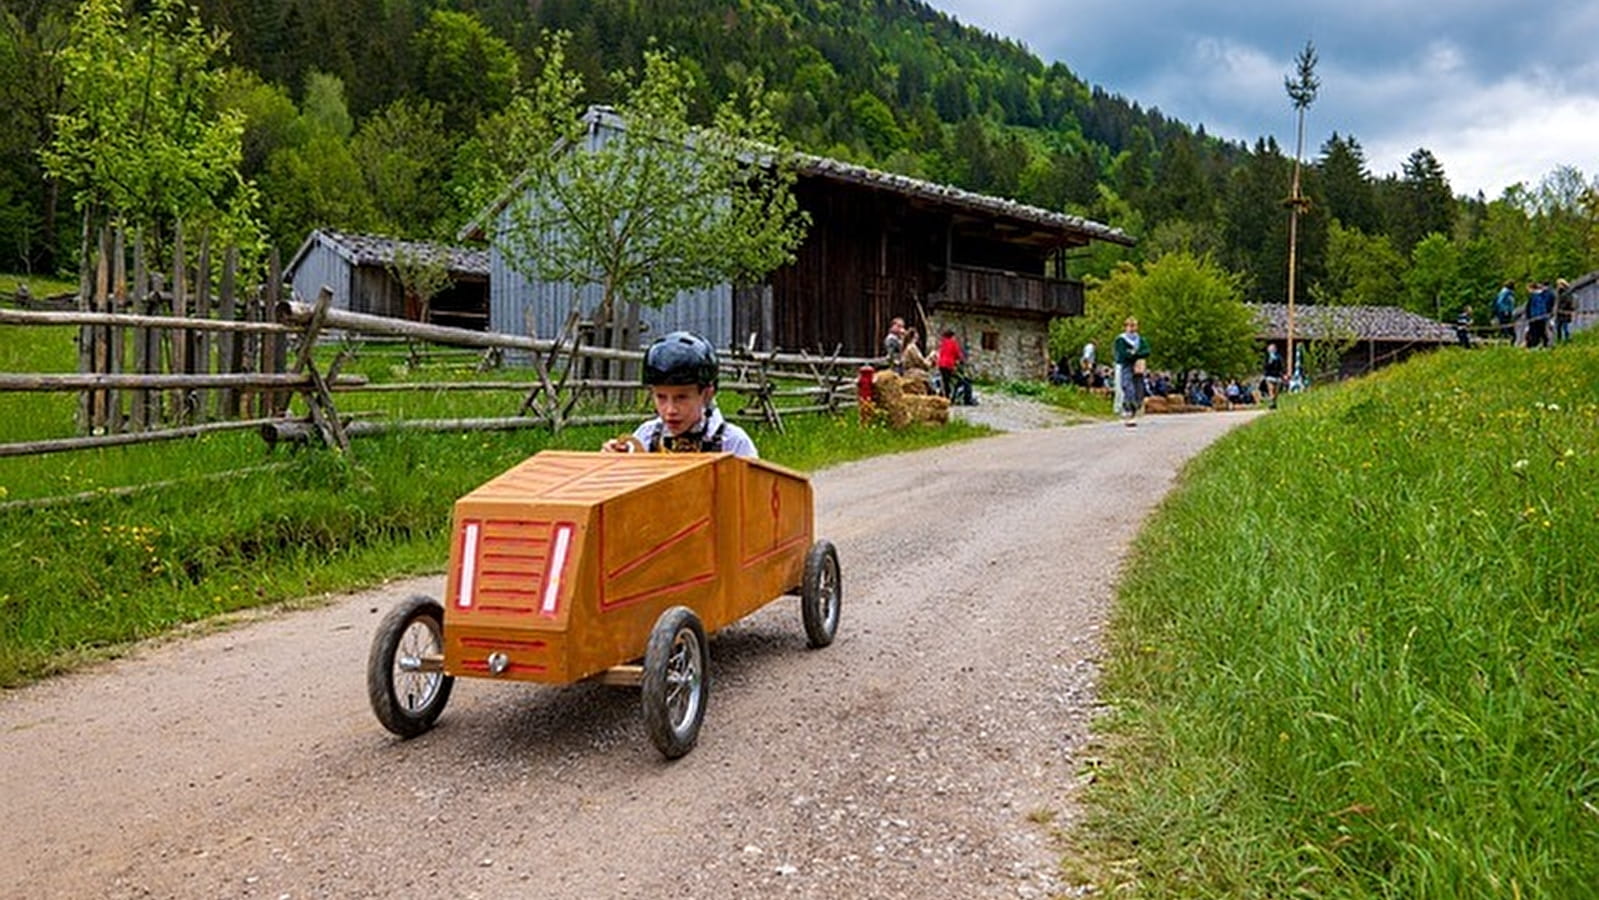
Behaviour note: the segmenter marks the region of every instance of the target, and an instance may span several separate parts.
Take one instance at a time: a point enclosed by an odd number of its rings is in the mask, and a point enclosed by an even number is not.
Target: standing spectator
[[[1473,322],[1473,312],[1470,304],[1463,306],[1456,320],[1456,329],[1457,339],[1461,347],[1470,349],[1471,345],[1471,329]]]
[[[1528,348],[1536,348],[1546,346],[1548,342],[1548,325],[1554,310],[1554,292],[1544,284],[1535,282],[1529,286],[1529,294],[1526,309],[1527,325],[1525,344]]]
[[[965,355],[952,329],[946,327],[941,332],[941,339],[937,351],[937,363],[940,374],[940,391],[947,398],[953,398],[955,386],[956,367],[965,359]]]
[[[1555,303],[1556,341],[1562,343],[1570,340],[1570,330],[1576,309],[1576,299],[1570,288],[1569,283],[1561,277],[1556,283],[1557,290]]]
[[[916,333],[914,329],[907,330],[903,318],[895,316],[891,321],[888,331],[883,340],[885,353],[890,367],[896,374],[904,375],[904,356],[906,345],[915,343]]]
[[[1514,282],[1507,280],[1494,299],[1492,311],[1495,319],[1499,325],[1499,333],[1501,338],[1514,342],[1514,323],[1516,306],[1514,290]]]
[[[1141,410],[1145,394],[1144,383],[1146,360],[1150,353],[1148,342],[1139,334],[1137,318],[1129,317],[1124,322],[1124,332],[1118,335],[1113,343],[1114,361],[1116,365],[1116,399],[1118,411],[1127,427],[1136,426],[1136,415]]]
[[[1263,366],[1263,370],[1266,395],[1271,409],[1277,408],[1277,397],[1281,390],[1285,369],[1285,363],[1284,359],[1275,343],[1268,343]]]

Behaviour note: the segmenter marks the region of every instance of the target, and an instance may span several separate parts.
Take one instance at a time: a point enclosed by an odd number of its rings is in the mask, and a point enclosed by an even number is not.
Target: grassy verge
[[[1107,759],[1092,790],[1091,858],[1109,861],[1099,875],[1157,897],[1591,897],[1599,879],[1599,566],[1599,343],[1580,340],[1547,354],[1509,348],[1438,353],[1353,384],[1319,393],[1220,442],[1191,464],[1185,481],[1142,535],[1124,577],[1104,693],[1116,712],[1106,721]]]

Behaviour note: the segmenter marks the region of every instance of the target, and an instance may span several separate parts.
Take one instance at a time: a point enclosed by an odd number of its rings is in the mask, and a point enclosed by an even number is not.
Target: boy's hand
[[[627,434],[606,441],[601,448],[601,452],[618,453],[644,452],[646,448],[640,440],[631,434]]]

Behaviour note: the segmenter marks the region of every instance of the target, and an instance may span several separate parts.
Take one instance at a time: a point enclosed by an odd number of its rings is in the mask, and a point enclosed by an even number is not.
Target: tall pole
[[[1296,370],[1297,360],[1295,353],[1295,325],[1297,254],[1297,226],[1300,214],[1309,203],[1301,191],[1301,165],[1305,111],[1314,100],[1319,86],[1319,81],[1314,74],[1317,57],[1312,43],[1308,41],[1296,58],[1297,79],[1285,79],[1284,86],[1297,112],[1296,145],[1290,195],[1286,202],[1290,209],[1287,293],[1287,331],[1286,340],[1288,373],[1291,380]]]
[[[1288,202],[1290,209],[1287,288],[1286,295],[1287,315],[1286,334],[1286,346],[1288,373],[1291,381],[1295,371],[1295,332],[1297,245],[1297,226],[1304,199],[1301,194],[1301,151],[1304,113],[1302,108],[1299,113],[1298,137],[1297,141],[1290,195]]]

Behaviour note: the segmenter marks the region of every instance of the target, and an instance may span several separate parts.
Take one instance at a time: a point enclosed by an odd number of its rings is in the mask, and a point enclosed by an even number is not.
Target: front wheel
[[[808,644],[812,649],[826,647],[832,643],[839,624],[842,594],[839,562],[834,544],[824,539],[813,543],[805,558],[801,596],[801,613]]]
[[[438,602],[427,596],[415,595],[393,608],[381,622],[370,649],[367,671],[368,697],[375,715],[388,730],[403,738],[415,737],[431,729],[447,703],[455,679],[443,672],[443,609]]]
[[[695,613],[686,607],[676,605],[662,613],[652,629],[643,664],[642,705],[646,728],[652,742],[667,759],[678,759],[693,749],[703,720],[709,683],[707,670],[708,652],[704,628]]]

